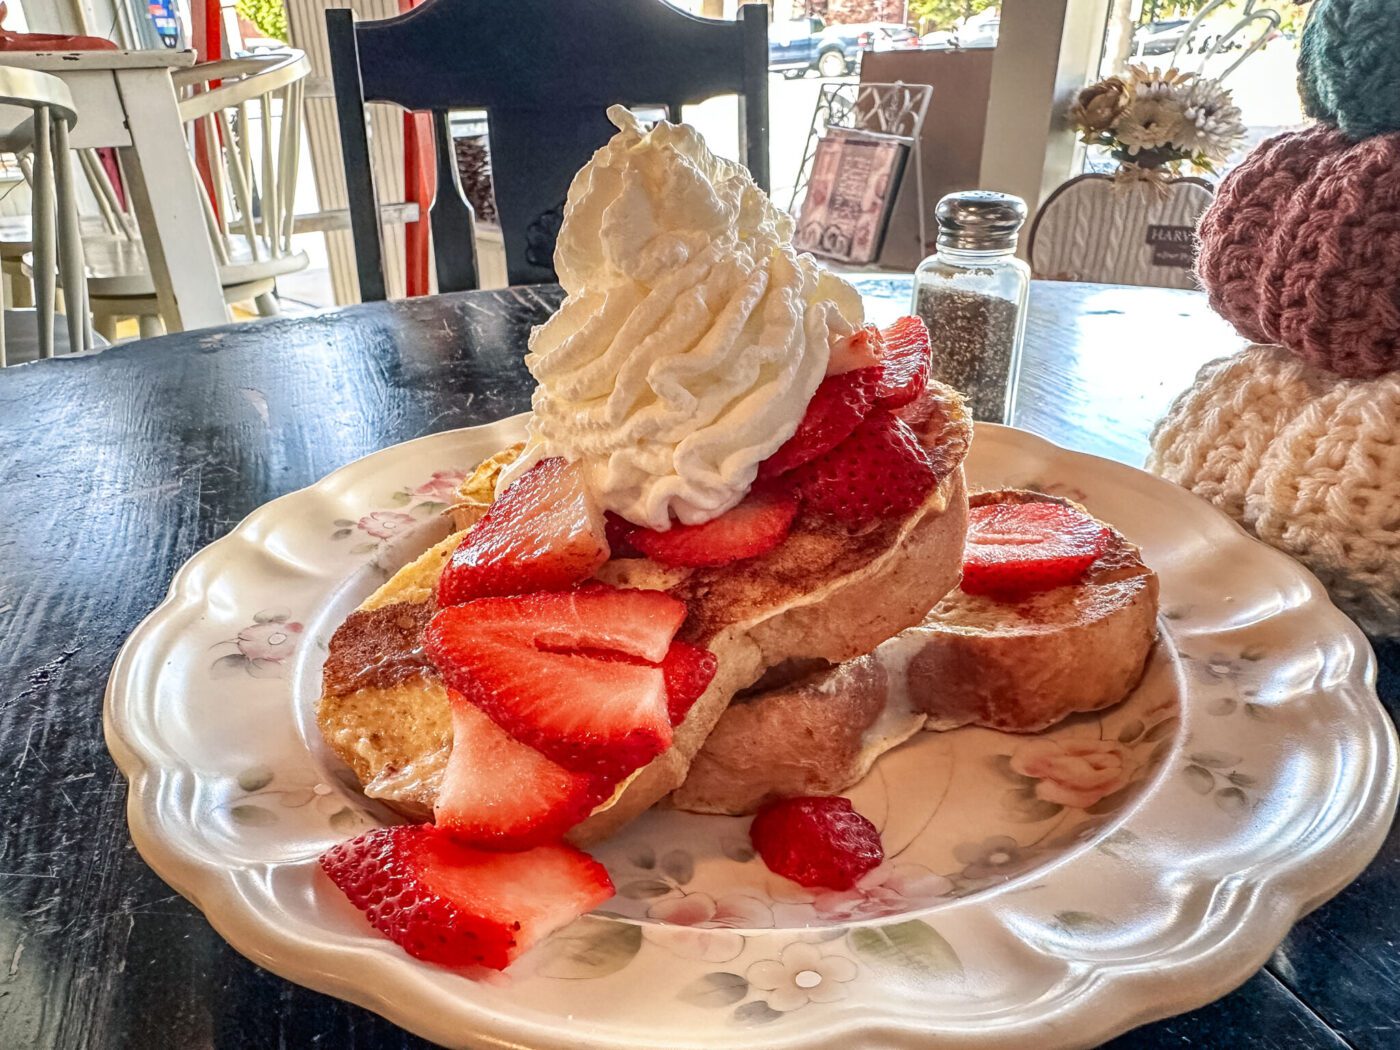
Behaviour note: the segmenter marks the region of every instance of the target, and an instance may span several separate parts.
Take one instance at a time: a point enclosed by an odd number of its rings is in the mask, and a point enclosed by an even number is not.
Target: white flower
[[[845,991],[841,985],[854,979],[857,973],[856,965],[851,959],[836,955],[823,955],[816,945],[798,942],[787,945],[776,960],[762,960],[751,965],[745,974],[752,987],[764,992],[767,1003],[775,1011],[788,1012],[812,1002],[822,1003],[833,1002],[844,997]]]
[[[1181,104],[1173,97],[1138,99],[1119,122],[1114,131],[1114,135],[1123,145],[1129,154],[1135,156],[1142,150],[1161,149],[1178,140],[1183,130],[1183,116]]]
[[[1178,142],[1182,147],[1193,152],[1200,152],[1213,161],[1224,161],[1237,143],[1246,133],[1239,107],[1234,104],[1230,92],[1214,79],[1198,79],[1189,84],[1182,86],[1178,95],[1181,107],[1181,130]]]
[[[1166,70],[1133,65],[1128,68],[1127,74],[1133,87],[1133,92],[1137,100],[1158,100],[1172,97],[1184,85],[1191,81],[1195,75],[1190,73],[1183,73],[1174,67]]]

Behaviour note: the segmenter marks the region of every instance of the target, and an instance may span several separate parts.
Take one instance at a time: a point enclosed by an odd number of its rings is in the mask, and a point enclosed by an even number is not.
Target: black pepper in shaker
[[[1014,255],[1019,232],[1027,216],[1026,204],[1015,196],[987,191],[967,191],[945,195],[935,209],[939,228],[936,253],[923,261],[915,272],[912,310],[924,321],[931,335],[934,377],[965,394],[974,419],[1002,423],[1011,421],[1024,330],[1030,278],[1029,267]]]

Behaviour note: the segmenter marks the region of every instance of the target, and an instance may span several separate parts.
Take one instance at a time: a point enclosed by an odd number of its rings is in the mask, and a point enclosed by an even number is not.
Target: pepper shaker
[[[947,195],[937,204],[937,252],[923,261],[915,271],[912,309],[927,325],[932,341],[934,377],[965,394],[974,419],[1002,423],[1011,421],[1026,317],[1030,274],[1028,265],[1014,255],[1020,230],[1027,216],[1026,203],[1016,196],[988,191],[965,191]]]

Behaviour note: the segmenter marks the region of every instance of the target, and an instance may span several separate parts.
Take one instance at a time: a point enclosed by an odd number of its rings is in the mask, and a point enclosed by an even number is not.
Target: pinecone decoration
[[[489,150],[485,135],[460,137],[455,139],[455,150],[460,183],[467,199],[474,210],[478,221],[493,223],[498,220],[493,193]]]

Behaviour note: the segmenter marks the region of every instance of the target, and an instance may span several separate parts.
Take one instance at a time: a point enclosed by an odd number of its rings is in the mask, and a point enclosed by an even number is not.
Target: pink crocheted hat
[[[1316,366],[1350,377],[1373,377],[1400,367],[1400,131],[1354,142],[1336,128],[1318,125],[1304,131],[1280,135],[1261,144],[1223,182],[1199,229],[1198,273],[1214,308],[1252,342],[1280,344]]]

